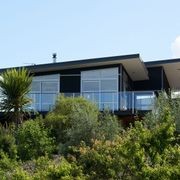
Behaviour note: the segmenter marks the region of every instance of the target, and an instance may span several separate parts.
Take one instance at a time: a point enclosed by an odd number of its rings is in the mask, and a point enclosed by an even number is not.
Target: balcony
[[[94,103],[98,106],[99,110],[108,109],[114,112],[128,112],[132,114],[136,113],[138,111],[148,111],[153,109],[154,105],[155,95],[153,91],[131,91],[127,92],[118,92],[120,93],[112,92],[95,92],[75,93],[61,93],[66,97],[77,97],[81,96]],[[47,111],[52,110],[53,107],[55,103],[56,99],[58,95],[57,93],[30,93],[29,96],[32,100],[33,101],[31,105],[29,107],[30,109],[42,112],[43,111]]]

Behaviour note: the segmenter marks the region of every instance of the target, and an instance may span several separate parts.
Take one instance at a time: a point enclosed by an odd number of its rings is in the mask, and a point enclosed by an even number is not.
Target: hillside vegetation
[[[139,121],[138,118],[134,125],[127,128],[123,128],[117,118],[107,110],[103,112],[99,112],[96,106],[83,98],[66,98],[62,96],[58,99],[54,110],[44,118],[40,116],[33,120],[27,120],[17,126],[12,123],[0,127],[0,175],[1,179],[20,179],[24,180],[33,179],[98,179],[152,179],[156,180],[173,179],[180,179],[180,156],[179,137],[177,132],[178,124],[179,111],[177,103],[175,105],[162,95],[157,102],[154,110],[145,116],[143,120]]]

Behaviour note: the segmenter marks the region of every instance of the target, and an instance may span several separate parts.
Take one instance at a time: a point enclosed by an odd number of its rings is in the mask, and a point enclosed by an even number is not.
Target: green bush
[[[70,163],[66,161],[63,157],[57,157],[53,160],[51,160],[46,157],[41,157],[43,158],[40,158],[36,161],[35,162],[36,169],[34,174],[34,178],[37,179],[74,179],[84,179],[84,176],[80,167],[79,167],[74,163]]]
[[[60,96],[57,102],[54,110],[48,114],[44,121],[45,126],[51,128],[51,134],[56,137],[56,141],[59,146],[60,151],[62,152],[66,151],[67,147],[74,145],[79,145],[81,141],[84,141],[87,145],[91,145],[92,139],[113,139],[119,132],[119,125],[116,117],[112,115],[107,111],[100,113],[96,105],[81,97],[73,98],[67,98]]]
[[[80,166],[78,166],[74,163],[69,163],[65,158],[57,156],[54,156],[53,159],[50,159],[46,156],[42,157],[39,157],[36,161],[35,159],[31,161],[27,161],[22,164],[12,173],[11,174],[12,177],[18,177],[17,179],[21,177],[24,177],[21,179],[28,179],[30,176],[31,178],[29,179],[36,179],[34,180],[41,179],[84,179],[84,175],[82,174],[82,170]]]
[[[36,119],[37,120],[30,120],[23,123],[18,129],[16,134],[17,144],[18,154],[21,160],[29,160],[33,158],[36,158],[43,155],[52,153],[54,150],[54,139],[50,137],[48,131],[40,121]]]
[[[154,104],[154,107],[152,111],[146,114],[144,120],[145,120],[148,127],[152,129],[158,124],[163,122],[165,113],[167,113],[166,112],[168,108],[168,111],[171,115],[173,118],[174,123],[175,121],[176,127],[176,131],[179,132],[180,132],[180,98],[178,95],[177,98],[173,98],[169,95],[168,95],[164,92],[160,92],[159,95]],[[173,91],[172,92],[173,94]]]
[[[98,122],[98,130],[97,128],[98,135],[98,139],[113,140],[118,134],[119,136],[120,131],[122,131],[122,127],[120,123],[115,115],[111,114],[109,110],[104,110],[104,111],[99,113]]]
[[[14,160],[9,159],[5,154],[1,153],[0,166],[0,178],[6,180],[10,180],[8,179],[15,180],[28,180],[35,179],[33,180],[44,179],[77,179],[81,180],[85,179],[85,177],[82,172],[82,168],[74,163],[73,162],[69,163],[65,158],[57,156],[50,160],[47,156],[41,157],[40,156],[37,160],[27,161],[23,163],[19,162],[17,162]]]
[[[46,128],[48,128],[50,131],[51,136],[56,138],[55,139],[57,144],[61,143],[65,143],[66,141],[66,132],[67,128],[71,127],[70,126],[70,123],[67,116],[61,115],[62,114],[49,113],[45,118],[44,120],[43,118],[43,122]]]
[[[65,144],[72,145],[79,144],[81,140],[83,140],[88,143],[90,142],[90,141],[94,136],[97,128],[98,110],[96,106],[90,102],[89,102],[83,98],[80,97],[76,98],[66,98],[62,96],[61,95],[57,102],[55,108],[52,112],[48,114],[44,121],[45,126],[47,127],[51,127],[51,131],[52,133],[56,138],[57,143],[61,144]]]
[[[18,161],[17,163],[15,159],[10,159],[7,154],[6,154],[2,152],[0,152],[0,175],[1,179],[12,179],[13,175],[11,174],[15,173],[16,169],[20,168],[19,167]]]
[[[91,103],[83,99],[80,102],[75,105],[73,112],[71,115],[71,127],[67,129],[67,133],[68,143],[70,145],[79,145],[81,141],[83,141],[87,144],[89,145],[91,144],[91,140],[96,138],[97,137],[98,123],[98,111],[96,107]]]
[[[7,154],[10,158],[15,159],[17,156],[17,149],[16,145],[15,138],[13,135],[12,131],[7,127],[8,128],[4,128],[4,127],[0,125],[0,152],[3,152]]]

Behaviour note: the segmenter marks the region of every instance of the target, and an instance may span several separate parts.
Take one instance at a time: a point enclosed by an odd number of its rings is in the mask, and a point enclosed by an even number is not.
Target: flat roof
[[[144,64],[141,59],[139,54],[129,54],[131,55],[114,56],[97,58],[78,60],[68,61],[64,62],[60,62],[44,64],[35,65],[27,66],[21,66],[26,68],[29,70],[33,73],[51,72],[60,70],[64,70],[80,68],[94,67],[108,65],[118,64],[122,64],[133,81],[146,80],[148,79],[148,73],[146,68]],[[0,69],[0,73],[1,73],[6,70],[12,68],[7,68],[3,69]],[[22,68],[20,67],[13,67],[16,68]]]

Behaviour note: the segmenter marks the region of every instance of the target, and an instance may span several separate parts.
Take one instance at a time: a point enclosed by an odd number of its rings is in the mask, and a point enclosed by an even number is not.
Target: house
[[[100,110],[108,108],[114,112],[117,116],[124,116],[133,115],[137,112],[145,112],[151,110],[153,107],[154,100],[158,92],[162,90],[168,91],[170,89],[180,89],[180,59],[174,59],[155,61],[143,62],[139,54],[130,54],[132,55],[116,56],[81,60],[65,62],[55,62],[47,64],[43,64],[30,66],[25,67],[34,75],[32,85],[31,91],[29,95],[33,100],[30,108],[40,112],[47,112],[53,108],[57,95],[60,93],[70,97],[82,96],[96,103]],[[0,69],[0,73],[1,73],[7,69]]]

